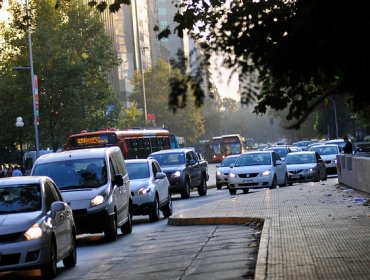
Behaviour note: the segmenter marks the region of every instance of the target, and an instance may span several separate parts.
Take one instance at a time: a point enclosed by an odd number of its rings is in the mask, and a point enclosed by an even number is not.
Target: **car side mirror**
[[[283,164],[282,160],[276,160],[276,165],[282,165]]]
[[[51,211],[50,216],[53,218],[51,219],[55,219],[57,211],[58,212],[60,212],[65,210],[65,206],[64,202],[60,201],[56,201],[51,204]]]
[[[123,180],[123,176],[120,174],[116,174],[114,178],[114,184],[118,186],[119,186],[119,187],[124,185]]]
[[[164,179],[166,176],[166,174],[162,172],[157,172],[155,176],[156,179]]]

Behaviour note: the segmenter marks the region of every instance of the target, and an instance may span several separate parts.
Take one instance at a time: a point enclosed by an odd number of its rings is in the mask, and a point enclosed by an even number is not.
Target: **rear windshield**
[[[42,204],[40,186],[39,184],[21,184],[23,185],[18,185],[0,186],[0,214],[18,213],[25,212],[40,211]]]
[[[86,159],[80,159],[39,164],[35,166],[32,175],[37,176],[48,176],[53,179],[60,190],[63,190],[77,188],[97,188],[106,184],[107,182],[107,170],[104,158],[90,158]]]

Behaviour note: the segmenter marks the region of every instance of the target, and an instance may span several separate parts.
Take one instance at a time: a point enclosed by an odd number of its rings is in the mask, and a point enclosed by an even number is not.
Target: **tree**
[[[144,74],[144,80],[146,97],[147,113],[155,113],[155,125],[167,128],[172,132],[179,136],[182,136],[186,138],[187,143],[191,144],[196,143],[200,136],[204,134],[204,120],[201,114],[201,110],[194,105],[192,99],[190,103],[185,98],[179,102],[183,105],[175,111],[165,106],[168,102],[168,96],[170,93],[170,81],[175,77],[180,78],[182,74],[177,69],[171,68],[169,64],[161,58],[153,67],[146,70]],[[144,108],[144,105],[142,89],[142,74],[136,73],[133,83],[134,87],[134,90],[130,98],[133,101],[137,103],[138,107]],[[191,89],[187,86],[185,91],[189,91],[189,95],[191,100]],[[170,70],[170,78],[169,75],[169,68]]]
[[[370,31],[368,27],[370,22],[365,1],[350,5],[345,1],[323,0],[319,1],[299,0],[294,1],[274,0],[265,1],[245,0],[236,0],[228,2],[221,0],[195,0],[182,2],[178,5],[179,11],[174,18],[177,23],[175,30],[180,37],[186,30],[195,40],[201,40],[203,50],[208,53],[222,53],[227,67],[237,66],[242,75],[250,75],[257,70],[262,88],[260,92],[251,94],[246,88],[241,97],[248,105],[253,97],[257,97],[258,103],[255,107],[256,113],[265,113],[268,107],[278,110],[289,108],[287,119],[300,119],[294,126],[298,127],[316,106],[323,103],[327,96],[336,95],[349,95],[348,103],[355,109],[369,109],[370,99],[370,83],[368,83],[368,67],[370,60],[368,52],[370,45],[368,38]],[[173,88],[178,96],[184,93],[180,90]],[[168,34],[168,28],[163,32]]]
[[[92,13],[88,7],[79,5],[79,1],[75,0],[68,1],[56,10],[50,1],[44,0],[36,0],[30,4],[30,12],[34,65],[35,73],[38,77],[39,85],[39,99],[40,123],[39,127],[40,143],[44,146],[52,146],[54,150],[66,142],[68,136],[84,129],[92,130],[116,125],[120,106],[109,86],[108,77],[109,71],[119,63],[116,52],[110,38],[105,33],[103,24],[99,19],[98,12]],[[1,113],[2,117],[7,114],[6,109],[14,110],[9,114],[13,120],[19,115],[24,116],[26,127],[29,136],[33,122],[31,85],[28,71],[24,73],[13,73],[8,70],[18,65],[29,65],[29,57],[26,33],[26,24],[23,20],[25,8],[15,1],[10,8],[13,15],[13,21],[5,33],[7,43],[12,51],[5,52],[1,55],[6,58],[5,63],[7,67],[2,68],[0,83],[8,83],[7,87],[0,93],[3,107]]]

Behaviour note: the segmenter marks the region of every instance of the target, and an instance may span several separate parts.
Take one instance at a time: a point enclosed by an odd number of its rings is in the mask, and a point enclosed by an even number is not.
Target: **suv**
[[[182,198],[190,198],[190,190],[193,188],[197,188],[199,196],[205,196],[207,192],[207,181],[209,180],[207,161],[200,159],[194,148],[182,148],[180,149],[172,149],[159,151],[151,154],[148,156],[157,160],[163,170],[166,174],[170,183],[170,193],[180,193]]]
[[[110,147],[108,148],[97,148],[74,150],[48,154],[42,156],[37,159],[31,171],[31,176],[48,176],[55,181],[64,199],[71,207],[76,225],[77,234],[88,233],[97,233],[104,232],[105,238],[110,241],[117,240],[117,227],[119,227],[123,233],[131,233],[132,229],[132,216],[130,210],[132,203],[129,180],[122,153],[119,147]]]

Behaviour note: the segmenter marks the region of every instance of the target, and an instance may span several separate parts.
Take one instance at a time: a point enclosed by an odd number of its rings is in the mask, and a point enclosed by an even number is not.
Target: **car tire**
[[[67,257],[63,259],[63,264],[66,268],[70,268],[75,266],[77,262],[77,255],[76,242],[76,238],[75,234],[72,234],[72,249],[70,253]]]
[[[128,214],[128,219],[126,223],[121,226],[121,232],[124,234],[128,234],[132,233],[132,215],[131,210],[129,207]]]
[[[230,195],[235,195],[236,193],[236,189],[233,188],[229,188],[229,191]]]
[[[57,250],[54,239],[52,240],[50,247],[50,249],[49,262],[42,267],[41,270],[41,275],[43,279],[50,279],[55,278],[55,277],[57,273]]]
[[[216,182],[216,187],[218,190],[222,189],[222,184],[217,184]]]
[[[150,212],[149,217],[150,222],[155,222],[159,220],[160,214],[159,203],[157,195],[153,204],[153,206]]]
[[[207,184],[206,177],[204,176],[202,176],[202,181],[201,183],[197,188],[199,196],[205,196],[207,193]]]
[[[288,184],[288,178],[287,174],[285,174],[284,183],[283,181],[282,187],[286,187]]]
[[[166,205],[164,206],[162,212],[164,217],[168,218],[168,217],[172,216],[173,212],[173,207],[171,195],[169,193]]]
[[[245,189],[242,189],[243,193],[246,194],[249,192],[249,188]]]
[[[105,238],[108,241],[115,241],[117,238],[118,237],[117,232],[116,215],[114,214],[109,217],[109,221],[107,227],[104,232]]]
[[[190,198],[190,183],[188,179],[186,179],[185,184],[185,188],[183,192],[181,193],[181,197],[182,199],[186,199]]]
[[[269,188],[271,189],[275,189],[277,186],[277,181],[276,176],[274,176],[271,187]]]

